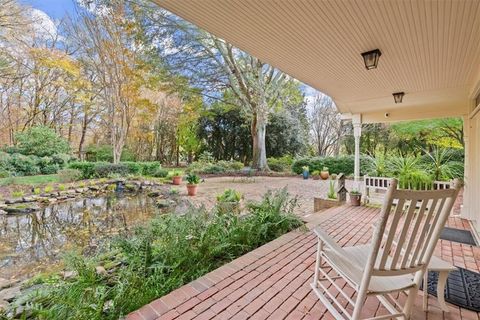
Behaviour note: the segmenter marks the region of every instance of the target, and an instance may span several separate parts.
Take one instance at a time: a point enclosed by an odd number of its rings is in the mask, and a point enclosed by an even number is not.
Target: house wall
[[[472,114],[466,117],[465,121],[466,163],[465,182],[464,205],[462,212],[462,217],[472,220],[478,232],[480,232],[480,111],[475,114]]]

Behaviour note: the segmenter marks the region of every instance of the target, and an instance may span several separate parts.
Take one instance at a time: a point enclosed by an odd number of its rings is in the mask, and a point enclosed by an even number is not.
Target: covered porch
[[[471,221],[476,230],[480,229],[480,188],[480,34],[480,2],[463,0],[433,1],[311,1],[307,0],[291,1],[251,0],[234,1],[212,0],[154,0],[159,6],[181,17],[331,97],[344,118],[351,119],[354,126],[357,157],[355,174],[357,181],[361,179],[359,167],[359,144],[362,124],[450,117],[462,117],[464,121],[465,161],[465,182],[464,203],[460,215]],[[372,51],[379,53],[370,67],[361,55]],[[403,99],[399,101],[393,98],[393,93],[404,93]]]
[[[311,319],[333,319],[312,291],[310,285],[312,281],[315,260],[316,238],[310,230],[297,230],[289,233],[172,292],[156,300],[127,316],[128,320],[173,319]],[[367,243],[372,235],[371,224],[375,221],[379,212],[378,208],[342,206],[311,215],[307,224],[309,229],[316,225],[320,225],[343,246]],[[480,248],[439,239],[434,255],[457,266],[476,272],[480,272]],[[414,306],[412,319],[480,319],[480,314],[448,304],[449,312],[443,312],[434,296],[428,295],[428,312],[422,312],[422,290]],[[365,317],[386,314],[386,311],[375,298],[369,298],[363,314]],[[470,226],[467,220],[452,216],[448,222],[448,226],[468,230]],[[342,280],[336,280],[343,289],[347,284]],[[405,297],[402,293],[399,297],[401,302]]]

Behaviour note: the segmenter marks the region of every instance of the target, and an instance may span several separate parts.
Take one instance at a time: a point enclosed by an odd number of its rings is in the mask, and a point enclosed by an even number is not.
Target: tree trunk
[[[83,148],[84,146],[87,131],[88,123],[88,115],[85,111],[82,123],[82,128],[81,133],[78,150],[78,156],[81,161],[85,160],[85,156]]]
[[[269,171],[266,155],[266,146],[265,142],[266,132],[266,120],[262,117],[258,117],[258,115],[254,114],[251,127],[252,140],[253,150],[252,168],[256,169],[260,171]]]

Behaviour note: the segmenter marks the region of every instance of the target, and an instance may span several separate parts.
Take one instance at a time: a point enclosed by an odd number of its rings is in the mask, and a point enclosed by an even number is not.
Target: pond
[[[63,253],[69,250],[79,250],[83,253],[88,253],[101,245],[103,240],[121,232],[128,232],[136,225],[150,219],[161,211],[155,207],[155,199],[149,197],[144,193],[133,194],[111,193],[89,198],[77,199],[51,205],[33,213],[21,215],[0,215],[0,277],[9,279],[30,277],[44,270],[51,270],[61,258]]]

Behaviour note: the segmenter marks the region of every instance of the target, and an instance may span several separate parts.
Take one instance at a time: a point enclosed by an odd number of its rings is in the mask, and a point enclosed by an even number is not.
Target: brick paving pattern
[[[235,260],[184,286],[128,315],[128,320],[171,319],[288,319],[294,320],[307,319],[334,319],[319,301],[309,286],[313,276],[316,239],[311,231],[293,231]],[[309,227],[319,224],[343,246],[366,243],[370,239],[372,231],[371,225],[380,211],[376,208],[343,206],[309,216]],[[480,271],[480,248],[440,240],[434,254],[458,266],[475,271]],[[421,292],[415,304],[412,319],[480,319],[477,313],[449,305],[450,313],[442,313],[434,296],[429,296],[429,312],[422,312]],[[362,316],[385,315],[386,311],[375,298],[368,298]],[[448,226],[466,229],[470,228],[468,222],[457,217],[451,217]],[[338,281],[339,285],[348,291],[345,281]],[[403,294],[397,297],[402,303],[405,298]]]

